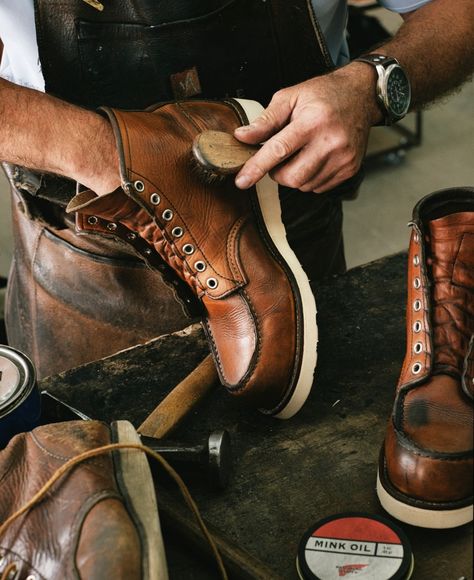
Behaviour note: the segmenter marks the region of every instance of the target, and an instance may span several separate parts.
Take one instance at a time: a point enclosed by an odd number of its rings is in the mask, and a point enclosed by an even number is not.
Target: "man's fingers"
[[[240,127],[235,130],[234,134],[236,138],[246,143],[255,144],[260,143],[268,139],[277,132],[285,125],[289,122],[291,114],[291,107],[288,99],[282,98],[281,93],[276,93],[269,105],[262,113],[259,117],[254,120],[251,124]]]
[[[302,149],[288,161],[282,165],[277,167],[270,172],[271,177],[281,185],[295,189],[305,190],[306,184],[316,181],[319,175],[324,172],[330,156],[326,153],[321,154],[321,149],[313,144],[312,146],[307,146]],[[312,189],[307,190],[312,192]]]
[[[290,124],[266,142],[258,152],[248,161],[245,164],[237,176],[235,182],[237,186],[242,189],[249,188],[260,180],[266,174],[289,157],[298,151],[304,144],[304,137],[301,131],[295,129],[294,124]]]
[[[336,187],[354,175],[353,171],[347,167],[339,168],[336,169],[328,164],[324,171],[313,180],[307,183],[301,190],[307,192],[312,192],[317,194],[321,193],[325,193]]]

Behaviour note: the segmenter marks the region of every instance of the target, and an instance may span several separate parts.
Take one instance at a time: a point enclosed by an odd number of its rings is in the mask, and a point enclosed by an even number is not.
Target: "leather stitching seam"
[[[472,462],[472,451],[461,452],[462,455],[470,455],[467,457],[433,457],[433,454],[441,453],[439,451],[428,449],[421,450],[415,442],[403,432],[395,428],[394,429],[395,435],[397,443],[398,444],[411,454],[415,455],[419,457],[423,457],[431,461],[436,461],[441,462],[445,461],[456,462],[463,462],[467,463]]]

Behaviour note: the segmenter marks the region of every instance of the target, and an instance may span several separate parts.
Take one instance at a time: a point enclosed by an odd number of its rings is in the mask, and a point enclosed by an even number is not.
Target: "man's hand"
[[[237,130],[234,135],[241,141],[254,144],[267,141],[260,151],[245,164],[236,179],[236,186],[243,188],[251,187],[268,171],[278,183],[307,191],[323,192],[331,189],[355,173],[365,153],[369,128],[383,118],[375,99],[375,72],[371,66],[364,63],[354,62],[336,71],[278,92],[262,116],[248,127]],[[396,57],[407,72],[412,88],[412,108],[419,108],[461,85],[474,72],[474,4],[472,0],[432,0],[414,11],[403,15],[404,22],[395,36],[381,47],[375,52]]]
[[[243,189],[252,186],[268,172],[280,184],[307,192],[322,193],[335,187],[355,174],[359,168],[366,151],[369,129],[382,115],[375,102],[375,72],[364,63],[353,63],[334,72],[277,92],[266,110],[250,125],[235,130],[235,136],[243,142],[254,144],[265,142],[261,149],[243,166],[236,179],[236,185]]]

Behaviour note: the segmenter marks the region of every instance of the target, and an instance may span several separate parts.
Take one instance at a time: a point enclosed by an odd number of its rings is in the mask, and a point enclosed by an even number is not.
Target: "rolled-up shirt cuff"
[[[401,14],[413,11],[432,1],[433,0],[378,0],[378,3],[389,10],[400,13]]]

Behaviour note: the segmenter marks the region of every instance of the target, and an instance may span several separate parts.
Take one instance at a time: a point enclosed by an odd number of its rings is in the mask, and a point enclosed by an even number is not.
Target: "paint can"
[[[408,539],[402,529],[389,520],[375,515],[352,512],[334,515],[321,520],[309,528],[303,536],[300,542],[297,559],[297,571],[301,580],[340,580],[341,578],[363,580],[407,580],[412,577],[414,563],[413,554]]]
[[[41,402],[39,391],[36,382],[36,374],[35,369],[30,359],[20,352],[8,346],[0,345],[0,449],[5,447],[13,436],[22,432],[29,431],[40,424]]]

